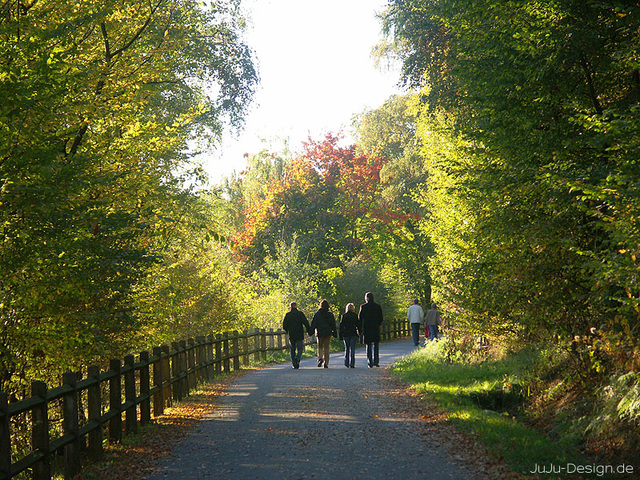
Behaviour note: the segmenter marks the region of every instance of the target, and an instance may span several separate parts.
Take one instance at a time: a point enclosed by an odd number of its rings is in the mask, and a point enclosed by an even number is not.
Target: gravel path
[[[163,460],[148,480],[245,479],[285,479],[289,480],[316,479],[366,479],[370,480],[415,479],[477,479],[488,478],[460,455],[452,454],[451,441],[431,423],[424,420],[425,407],[417,399],[407,395],[385,369],[415,348],[410,339],[381,344],[380,368],[367,369],[364,349],[357,350],[355,369],[345,369],[341,353],[331,355],[330,369],[317,368],[315,359],[302,360],[300,370],[294,370],[287,364],[277,365],[250,372],[234,382],[221,400],[220,408],[215,409],[178,445],[171,456]]]

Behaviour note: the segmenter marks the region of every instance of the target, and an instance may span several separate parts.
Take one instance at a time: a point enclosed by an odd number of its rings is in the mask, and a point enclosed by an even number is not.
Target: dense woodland
[[[550,407],[564,394],[589,398],[589,424],[579,427],[593,435],[637,434],[640,417],[640,230],[640,115],[640,3],[615,1],[391,0],[380,21],[386,38],[374,51],[380,61],[400,62],[407,93],[354,116],[352,146],[337,131],[285,152],[261,151],[248,155],[246,169],[211,188],[192,158],[195,149],[215,143],[224,129],[238,128],[259,79],[250,47],[242,39],[244,23],[237,0],[200,3],[188,0],[58,2],[51,0],[6,0],[0,10],[0,376],[2,389],[20,399],[33,379],[54,379],[63,371],[174,340],[226,330],[278,326],[290,300],[311,315],[321,298],[328,298],[336,313],[371,289],[389,316],[402,318],[411,297],[440,304],[454,347],[462,348],[480,335],[495,345],[532,345],[549,353],[537,380],[530,385],[534,398]]]

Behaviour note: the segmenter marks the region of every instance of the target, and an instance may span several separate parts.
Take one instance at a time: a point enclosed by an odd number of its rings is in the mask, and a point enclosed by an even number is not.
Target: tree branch
[[[79,147],[81,142],[84,135],[88,129],[88,125],[86,122],[78,131],[75,136],[74,139],[72,146],[67,155],[66,154],[67,157],[75,155]]]
[[[124,45],[120,48],[113,52],[112,57],[118,56],[130,47],[142,34],[146,29],[150,23],[155,13],[160,7],[164,2],[166,0],[159,0],[156,5],[151,7],[151,11],[146,21],[138,30],[131,39],[131,40]]]
[[[105,51],[105,59],[108,64],[111,60],[112,56],[110,50],[110,46],[107,32],[106,27],[106,25],[103,20],[100,24],[103,40]]]
[[[582,52],[580,55],[580,62],[584,71],[586,78],[589,91],[589,96],[591,100],[598,115],[602,115],[603,111],[602,107],[598,99],[588,61]]]

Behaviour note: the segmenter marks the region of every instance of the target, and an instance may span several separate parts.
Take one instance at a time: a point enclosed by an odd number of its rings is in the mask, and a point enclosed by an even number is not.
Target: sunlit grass
[[[576,464],[586,463],[573,439],[553,439],[525,424],[522,408],[527,393],[526,380],[537,357],[537,352],[526,351],[510,354],[503,359],[469,363],[458,360],[451,363],[445,360],[444,342],[429,342],[425,348],[419,349],[394,366],[393,372],[429,401],[436,404],[446,413],[450,421],[463,431],[473,432],[484,446],[497,457],[503,457],[514,471],[526,474],[534,469],[536,465],[549,464],[565,465],[570,462]]]

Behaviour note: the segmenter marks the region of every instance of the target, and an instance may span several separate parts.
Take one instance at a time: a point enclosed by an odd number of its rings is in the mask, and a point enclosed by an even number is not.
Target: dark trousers
[[[343,338],[344,343],[345,347],[345,355],[344,362],[346,366],[355,367],[355,352],[356,344],[358,337],[356,336],[348,336]]]
[[[421,324],[419,323],[411,323],[413,337],[414,345],[419,345],[420,334]]]
[[[305,346],[304,345],[304,340],[290,340],[291,359],[294,366],[299,366],[301,357],[304,351]]]
[[[367,343],[366,346],[366,351],[368,363],[368,367],[379,366],[379,342],[375,342]]]
[[[439,334],[439,332],[438,325],[430,325],[428,326],[429,330],[429,339],[432,340],[437,339]]]

